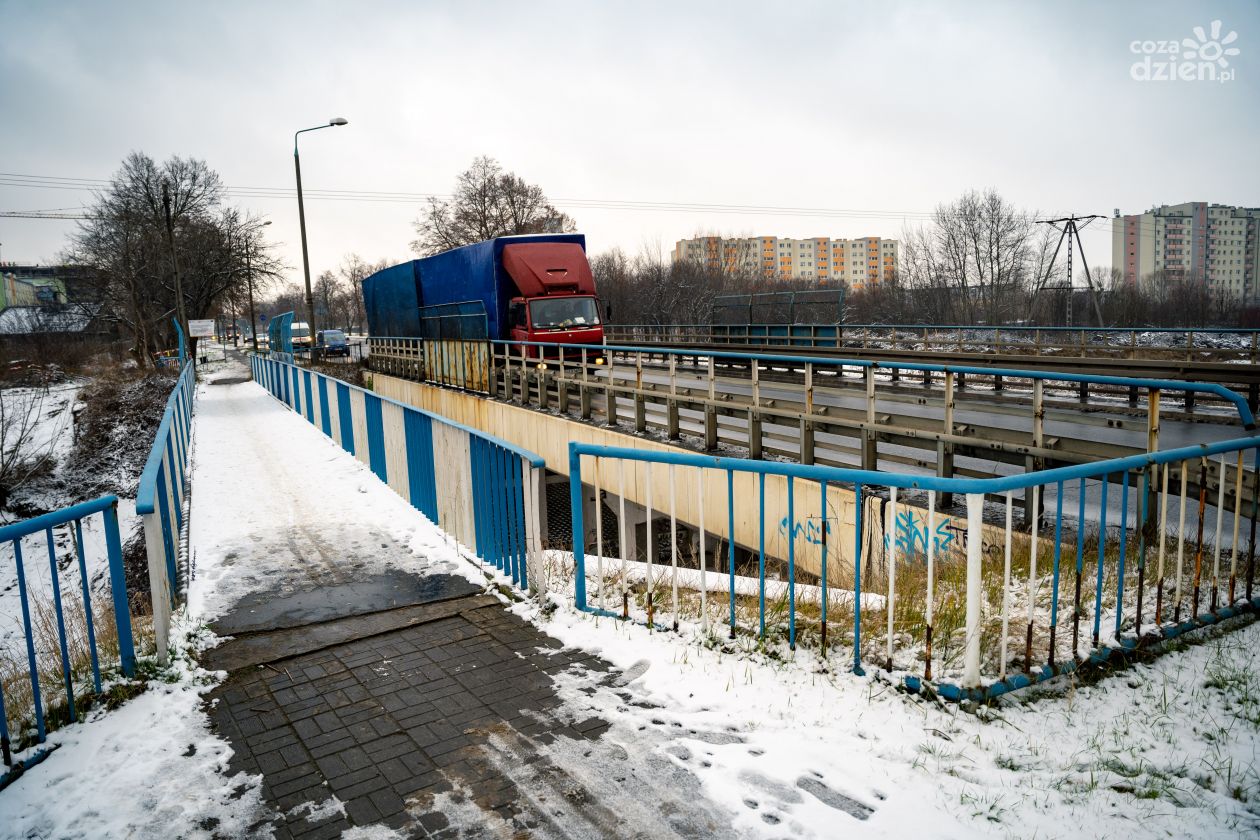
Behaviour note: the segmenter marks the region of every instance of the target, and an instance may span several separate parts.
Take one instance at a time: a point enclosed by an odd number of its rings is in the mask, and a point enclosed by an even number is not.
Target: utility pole
[[[185,309],[185,304],[181,276],[173,234],[173,224],[171,208],[170,187],[169,181],[164,180],[162,186],[162,199],[168,243],[174,276],[177,316],[182,330],[188,335],[188,321]],[[195,359],[195,338],[191,338],[193,355]]]
[[[246,242],[245,254],[247,267],[247,284],[251,334],[254,352],[258,353],[257,328],[258,324],[254,301],[254,289],[251,258],[252,254],[252,237],[247,237]],[[273,224],[270,220],[261,222],[260,228]]]
[[[251,252],[251,248],[248,242],[245,253],[247,266],[247,283],[249,312],[251,328],[251,334],[254,353],[258,353],[257,328],[257,319],[254,300],[254,287],[252,273]]]
[[[1072,274],[1073,256],[1073,239],[1080,251],[1087,287],[1099,327],[1104,326],[1102,313],[1078,231],[1087,226],[1093,221],[1105,217],[1098,215],[1080,217],[1073,215],[1065,218],[1039,221],[1038,224],[1047,224],[1062,232],[1045,274],[1036,287],[1038,294],[1042,291],[1065,240],[1067,241],[1067,300],[1065,318],[1066,322],[1065,326],[1073,326],[1073,278]]]

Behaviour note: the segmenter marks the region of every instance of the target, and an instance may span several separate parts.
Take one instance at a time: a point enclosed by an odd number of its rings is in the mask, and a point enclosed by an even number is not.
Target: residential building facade
[[[695,262],[713,270],[760,274],[785,280],[845,284],[854,289],[892,279],[898,269],[899,243],[895,240],[873,237],[834,239],[827,237],[796,239],[768,236],[731,238],[714,236],[678,240],[672,255],[673,262]]]
[[[1141,214],[1121,216],[1117,210],[1113,223],[1113,266],[1121,271],[1125,282],[1133,284],[1155,273],[1202,278],[1212,295],[1247,304],[1260,304],[1260,250],[1257,246],[1260,235],[1260,209],[1195,202],[1159,206]]]

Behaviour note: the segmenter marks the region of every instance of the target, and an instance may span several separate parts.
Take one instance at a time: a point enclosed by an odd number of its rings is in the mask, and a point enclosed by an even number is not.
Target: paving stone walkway
[[[629,731],[598,713],[628,704],[650,705],[624,688],[625,678],[589,652],[566,648],[508,610],[502,599],[455,573],[449,560],[420,565],[379,523],[356,520],[352,528],[297,496],[295,487],[316,485],[325,511],[363,504],[363,491],[341,474],[311,475],[312,466],[280,454],[280,446],[318,445],[320,434],[297,417],[290,425],[265,415],[288,411],[251,383],[223,385],[200,408],[201,433],[215,440],[212,464],[201,466],[193,498],[195,530],[198,499],[246,469],[250,460],[265,460],[270,479],[244,501],[225,489],[213,504],[239,503],[241,512],[192,542],[222,556],[202,584],[221,592],[243,579],[250,584],[210,627],[228,640],[202,656],[204,666],[229,673],[205,700],[214,727],[234,749],[229,770],[261,775],[268,813],[254,829],[283,839],[336,837],[355,827],[376,827],[370,836],[429,837],[707,837],[729,835],[730,815],[706,800],[695,777],[667,756],[662,733]],[[324,449],[320,461],[343,471],[349,455]]]

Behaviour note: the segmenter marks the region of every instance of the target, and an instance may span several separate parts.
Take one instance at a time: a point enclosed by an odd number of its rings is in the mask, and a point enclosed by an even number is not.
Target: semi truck
[[[371,337],[470,338],[563,344],[603,344],[604,336],[593,276],[586,254],[583,234],[545,234],[499,237],[383,269],[363,280],[363,295]],[[533,348],[529,355],[541,355]]]

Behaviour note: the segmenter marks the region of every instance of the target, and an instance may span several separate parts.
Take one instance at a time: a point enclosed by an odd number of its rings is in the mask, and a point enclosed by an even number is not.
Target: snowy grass
[[[1123,606],[1120,634],[1134,636],[1138,593],[1139,535],[1131,530],[1126,537],[1123,604],[1119,605],[1120,530],[1109,528],[1100,559],[1098,528],[1085,528],[1080,569],[1078,573],[1076,534],[1065,534],[1061,545],[1057,594],[1054,585],[1054,540],[1039,540],[1036,574],[1030,587],[1031,540],[1028,534],[1013,533],[1009,585],[1004,578],[1004,552],[987,552],[982,560],[980,637],[982,672],[989,681],[1010,674],[1041,667],[1049,661],[1053,606],[1058,601],[1053,647],[1055,663],[1088,656],[1094,648],[1094,623],[1097,616],[1099,645],[1115,645],[1117,607]],[[668,628],[676,622],[708,629],[714,638],[771,659],[790,658],[790,619],[795,615],[795,646],[817,652],[823,662],[853,662],[855,576],[851,567],[832,568],[829,579],[825,642],[817,578],[800,574],[794,612],[783,581],[766,579],[765,636],[760,633],[761,607],[755,591],[757,566],[737,566],[737,582],[753,584],[738,586],[734,601],[736,633],[729,641],[730,607],[724,554],[721,568],[707,570],[708,592],[700,596],[696,553],[686,546],[679,553],[678,612],[674,613],[670,564],[655,564],[650,595],[653,623]],[[897,673],[924,675],[927,655],[928,571],[924,556],[898,556],[893,604],[892,659],[888,659],[888,571],[876,563],[863,568],[862,662]],[[960,679],[966,643],[966,552],[956,550],[939,553],[933,567],[931,679],[948,681]],[[616,557],[604,557],[602,585],[598,577],[598,557],[586,556],[588,603],[647,624],[649,595],[643,562],[624,564]],[[1154,540],[1149,536],[1142,592],[1144,632],[1154,628],[1157,585]],[[571,555],[555,549],[549,552],[549,578],[570,598],[574,589]],[[1162,621],[1171,621],[1175,613],[1175,538],[1165,564]],[[1187,618],[1193,607],[1195,550],[1188,544],[1183,571],[1180,615]],[[1205,546],[1200,578],[1199,610],[1206,611],[1212,602],[1211,547]],[[1215,583],[1218,604],[1226,604],[1230,595],[1227,564],[1222,563],[1222,578]],[[1245,564],[1240,563],[1235,595],[1241,599],[1245,590]],[[1078,575],[1080,580],[1079,613],[1075,595]],[[1003,602],[1008,630],[1003,641]],[[1096,597],[1101,565],[1101,598]]]
[[[79,598],[63,596],[62,611],[77,715],[103,703],[108,706],[133,693],[120,671],[118,634],[111,597],[108,591],[92,596],[93,628],[102,683],[102,695],[95,694],[92,673],[92,650],[89,641],[86,613]],[[29,598],[36,661],[47,729],[51,731],[69,722],[69,710],[64,683],[60,639],[55,607],[51,594],[36,590]],[[20,750],[32,745],[37,733],[28,656],[24,642],[0,648],[0,689],[4,691],[5,710],[15,749]],[[150,616],[132,616],[133,643],[138,656],[152,653],[154,645]]]

